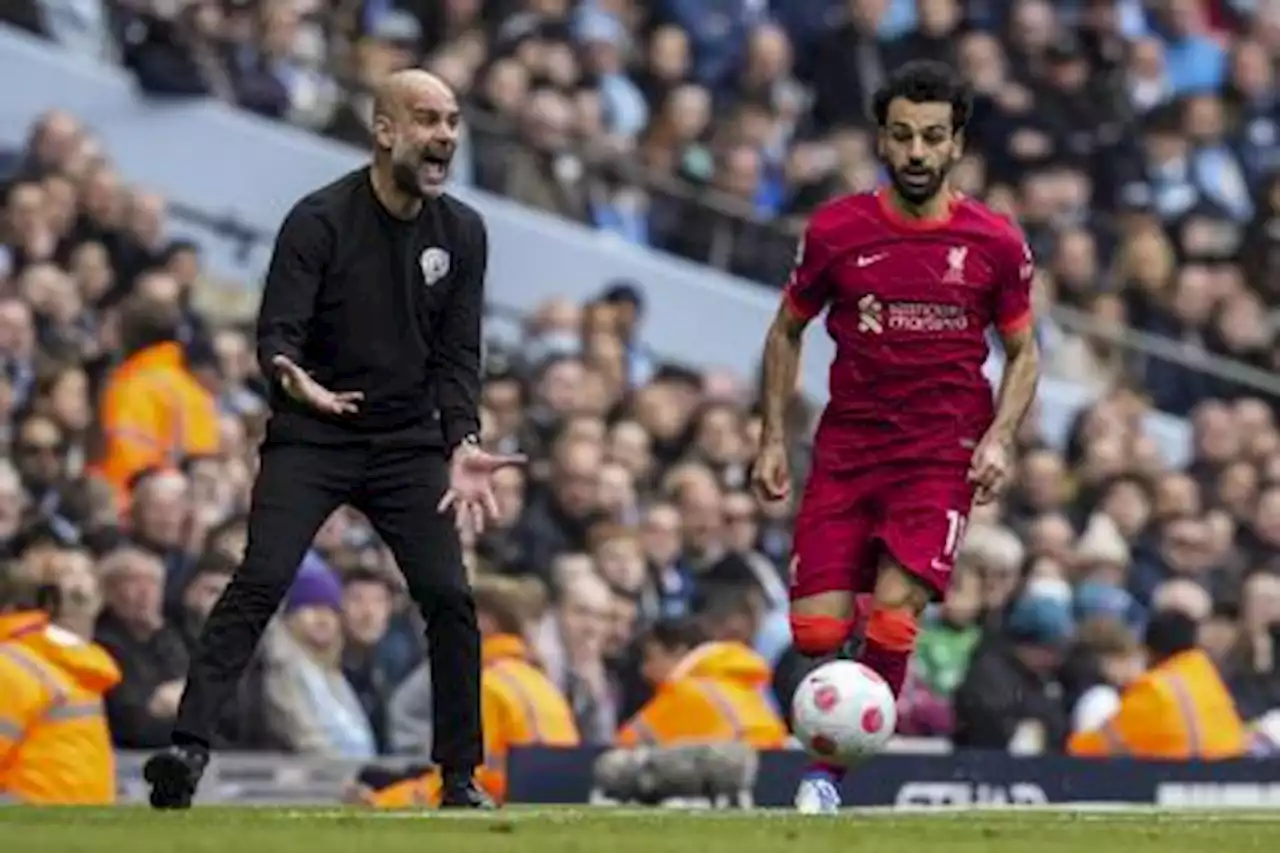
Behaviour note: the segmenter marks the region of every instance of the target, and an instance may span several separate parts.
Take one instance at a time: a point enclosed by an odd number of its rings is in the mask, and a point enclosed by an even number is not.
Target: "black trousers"
[[[440,514],[436,507],[448,485],[448,464],[441,451],[418,447],[395,447],[369,443],[336,445],[269,444],[263,447],[260,470],[253,491],[245,559],[208,618],[193,656],[174,731],[174,742],[208,744],[222,708],[233,695],[270,619],[275,615],[316,532],[333,511],[345,502],[363,512],[392,552],[425,621],[433,683],[434,742],[432,759],[444,769],[466,772],[482,763],[480,700],[480,642],[474,606],[452,514]]]

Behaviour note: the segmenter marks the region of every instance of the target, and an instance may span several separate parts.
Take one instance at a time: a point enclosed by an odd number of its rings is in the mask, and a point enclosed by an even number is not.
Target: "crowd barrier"
[[[1164,808],[1220,808],[1275,809],[1280,820],[1280,760],[1264,759],[1208,763],[1158,763],[1124,760],[1088,761],[1063,757],[1015,757],[1004,753],[972,751],[944,755],[886,754],[869,761],[846,779],[844,794],[848,805],[905,808],[1063,805],[1067,804],[1152,805]],[[335,803],[357,765],[351,762],[310,760],[284,756],[227,754],[216,756],[200,792],[203,803],[315,805]],[[509,763],[511,802],[526,804],[608,804],[592,783],[592,765],[600,749],[537,749],[514,750]],[[763,753],[755,789],[724,805],[788,806],[806,759],[800,752]],[[145,800],[140,768],[145,756],[124,753],[119,760],[121,791],[127,801]]]

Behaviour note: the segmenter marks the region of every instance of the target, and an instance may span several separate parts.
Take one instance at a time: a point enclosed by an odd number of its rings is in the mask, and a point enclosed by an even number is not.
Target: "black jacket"
[[[1011,642],[1003,637],[985,637],[974,652],[966,676],[953,697],[955,720],[953,744],[959,748],[1007,750],[1020,727],[1027,723],[1038,724],[1042,731],[1045,752],[1058,752],[1064,748],[1070,727],[1061,687],[1055,677],[1033,672],[1020,661]]]
[[[267,440],[331,443],[393,433],[451,450],[469,434],[477,433],[483,291],[487,262],[487,234],[479,213],[447,194],[427,201],[415,220],[395,219],[374,196],[369,168],[362,168],[303,198],[288,214],[278,236],[267,277],[258,324],[258,355],[263,372],[272,378],[272,417]],[[322,416],[283,394],[272,360],[279,353],[289,357],[329,390],[364,392],[359,413],[337,417]]]

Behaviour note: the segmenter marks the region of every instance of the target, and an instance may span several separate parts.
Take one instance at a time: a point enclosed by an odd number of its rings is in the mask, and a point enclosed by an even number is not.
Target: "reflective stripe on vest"
[[[534,743],[541,743],[545,740],[537,705],[532,696],[518,677],[508,670],[507,664],[502,661],[489,667],[486,672],[492,675],[513,693],[532,731],[532,739]]]
[[[1187,740],[1189,757],[1197,757],[1203,754],[1203,744],[1198,716],[1193,696],[1181,674],[1174,672],[1163,673],[1163,679],[1172,693],[1185,729]]]
[[[102,434],[109,439],[122,439],[146,446],[154,450],[165,452],[164,444],[147,431],[125,426],[105,429]]]
[[[127,378],[140,380],[158,391],[163,396],[172,415],[171,429],[169,436],[156,436],[147,431],[126,426],[105,429],[104,436],[123,438],[143,445],[159,453],[167,464],[176,465],[183,458],[187,439],[185,421],[184,399],[173,377],[167,368],[153,367],[147,370],[134,372]]]
[[[694,683],[732,729],[732,739],[739,742],[745,738],[746,726],[736,706],[719,685],[708,679],[692,679]]]
[[[66,702],[66,693],[61,683],[50,670],[48,666],[34,658],[14,645],[0,645],[0,655],[12,661],[39,682],[48,691],[52,705],[60,705]]]
[[[101,698],[79,702],[69,702],[51,707],[45,716],[45,720],[61,722],[79,719],[101,718],[105,712],[104,705]]]
[[[41,684],[49,694],[49,705],[42,716],[45,720],[57,720],[56,713],[63,707],[75,707],[68,705],[65,691],[63,687],[45,664],[35,659],[17,646],[10,644],[0,645],[0,656],[10,660]],[[16,741],[22,738],[26,732],[13,723],[0,723],[0,736]]]
[[[186,432],[186,421],[185,400],[171,374],[165,372],[159,378],[163,389],[171,398],[173,410],[173,433],[168,451],[169,463],[177,466],[184,457],[189,438]]]

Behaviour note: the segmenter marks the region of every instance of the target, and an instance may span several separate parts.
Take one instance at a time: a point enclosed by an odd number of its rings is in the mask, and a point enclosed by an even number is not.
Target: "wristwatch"
[[[455,449],[460,448],[471,448],[478,449],[480,446],[480,438],[474,433],[469,433],[463,437]]]

